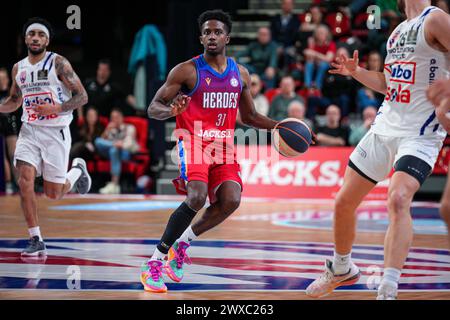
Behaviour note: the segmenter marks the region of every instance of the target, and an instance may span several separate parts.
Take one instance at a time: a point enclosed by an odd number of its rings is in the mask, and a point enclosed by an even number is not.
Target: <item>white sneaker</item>
[[[378,300],[397,300],[397,294],[398,290],[396,286],[388,284],[389,283],[382,283],[378,289],[377,301]]]
[[[12,195],[14,192],[13,186],[11,182],[7,182],[6,185],[5,191],[6,195]]]
[[[72,168],[79,168],[82,172],[81,176],[79,178],[76,183],[76,187],[78,192],[83,195],[88,193],[90,190],[92,184],[92,180],[87,169],[87,166],[85,160],[81,158],[75,158],[72,163]]]
[[[100,194],[120,194],[121,192],[120,187],[119,185],[112,182],[109,182],[107,185],[99,190]]]
[[[326,270],[322,275],[308,286],[305,293],[309,296],[315,298],[320,298],[328,295],[333,292],[334,289],[340,286],[344,286],[356,284],[360,277],[360,272],[358,267],[353,263],[351,263],[351,267],[347,273],[340,275],[335,275],[332,266],[332,261],[326,260],[325,266]]]

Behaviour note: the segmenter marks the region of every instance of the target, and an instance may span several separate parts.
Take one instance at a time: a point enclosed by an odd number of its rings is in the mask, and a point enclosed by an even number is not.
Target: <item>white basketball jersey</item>
[[[33,65],[29,62],[28,57],[18,62],[18,72],[16,78],[16,82],[22,92],[23,100],[22,106],[23,110],[22,121],[33,125],[44,126],[68,126],[73,118],[72,111],[64,112],[47,116],[38,116],[34,110],[32,103],[40,104],[43,101],[52,104],[61,104],[70,99],[72,95],[70,91],[58,78],[55,69],[55,58],[58,55],[52,52],[47,52],[44,58],[39,62]]]
[[[444,77],[445,71],[449,69],[449,54],[438,51],[429,46],[426,42],[424,28],[426,19],[430,17],[430,13],[439,9],[430,5],[416,18],[401,23],[390,36],[387,43],[387,55],[385,61],[384,73],[386,78],[387,88],[385,99],[378,113],[371,130],[377,134],[398,137],[429,135],[437,135],[445,139],[446,132],[438,122],[433,105],[426,97],[426,90],[433,81]]]

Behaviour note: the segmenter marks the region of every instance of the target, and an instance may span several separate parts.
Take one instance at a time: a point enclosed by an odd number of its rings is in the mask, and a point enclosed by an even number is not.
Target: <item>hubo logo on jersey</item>
[[[33,104],[41,104],[46,103],[54,105],[53,97],[51,92],[43,92],[38,94],[33,94],[24,96],[23,101],[23,106],[28,116],[28,122],[32,122],[38,120],[47,120],[52,119],[58,116],[55,114],[44,116],[39,117],[37,113],[36,114],[32,105]]]
[[[131,290],[143,292],[143,287],[139,281],[140,265],[147,257],[159,240],[155,239],[46,239],[48,255],[46,260],[34,262],[20,258],[20,253],[28,240],[0,239],[0,289],[22,289],[49,290],[74,289],[75,284],[77,290]],[[260,290],[271,292],[278,290],[289,291],[305,290],[307,286],[323,272],[324,259],[333,255],[334,245],[330,243],[255,241],[200,240],[195,242],[188,252],[192,261],[192,265],[188,265],[182,282],[176,284],[165,277],[169,291],[239,291]],[[426,248],[411,248],[400,279],[399,289],[411,291],[444,291],[450,289],[450,257],[447,250]],[[383,246],[375,245],[354,245],[352,252],[352,260],[360,267],[361,277],[357,284],[350,287],[342,287],[337,290],[375,291],[373,285],[374,269],[381,271],[383,264]]]
[[[386,94],[385,100],[390,102],[405,103],[410,103],[411,99],[411,92],[408,88],[408,84],[409,85],[415,84],[416,72],[416,62],[406,62],[398,61],[384,67],[390,72],[390,80],[391,86],[388,86]]]

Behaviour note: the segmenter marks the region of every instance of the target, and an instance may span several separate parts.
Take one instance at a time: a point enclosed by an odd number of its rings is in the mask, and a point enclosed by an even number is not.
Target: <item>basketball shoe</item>
[[[145,291],[157,293],[162,293],[167,292],[167,287],[164,282],[162,278],[163,266],[163,261],[157,260],[151,260],[144,262],[141,266],[141,283],[143,284]]]
[[[191,259],[187,256],[186,251],[190,246],[188,243],[181,241],[176,241],[169,251],[168,256],[168,260],[166,264],[166,272],[170,279],[176,282],[180,282],[182,280],[184,273],[184,266],[183,268],[184,263],[191,264]]]
[[[387,283],[382,283],[378,289],[377,301],[378,300],[397,300],[397,287],[394,285],[390,285]]]
[[[82,173],[79,179],[77,180],[76,185],[77,191],[81,194],[87,194],[91,188],[92,182],[91,178],[88,172],[86,163],[84,159],[80,158],[75,158],[72,163],[72,168],[79,168],[82,172]]]
[[[360,276],[360,272],[357,266],[352,263],[350,268],[348,272],[344,274],[340,275],[335,275],[332,266],[332,261],[326,259],[325,267],[326,269],[324,273],[307,287],[306,292],[307,295],[314,298],[318,298],[326,296],[333,292],[334,289],[340,286],[350,285],[354,284],[359,280]]]
[[[39,240],[39,236],[33,236],[35,237],[31,237],[26,248],[22,251],[21,255],[24,256],[36,256],[45,255],[46,253],[46,247],[44,242]]]

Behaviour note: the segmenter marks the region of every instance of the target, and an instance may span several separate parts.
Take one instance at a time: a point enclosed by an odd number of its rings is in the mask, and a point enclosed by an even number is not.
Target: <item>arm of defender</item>
[[[257,112],[254,105],[253,99],[250,92],[249,85],[251,82],[249,73],[247,69],[243,66],[239,65],[243,86],[239,104],[239,110],[241,119],[244,124],[257,128],[270,130],[274,128],[277,124],[277,122]]]
[[[153,118],[159,120],[164,120],[182,113],[188,106],[190,99],[188,96],[179,94],[182,86],[187,80],[189,75],[195,72],[195,68],[192,64],[192,62],[186,62],[179,64],[172,69],[169,74],[166,81],[157,92],[154,97],[147,110],[149,118]]]
[[[3,104],[0,104],[0,113],[9,113],[13,112],[18,109],[21,105],[22,103],[22,93],[18,85],[17,84],[15,79],[18,71],[18,66],[19,65],[15,64],[12,70],[12,85],[11,87],[9,96]]]

